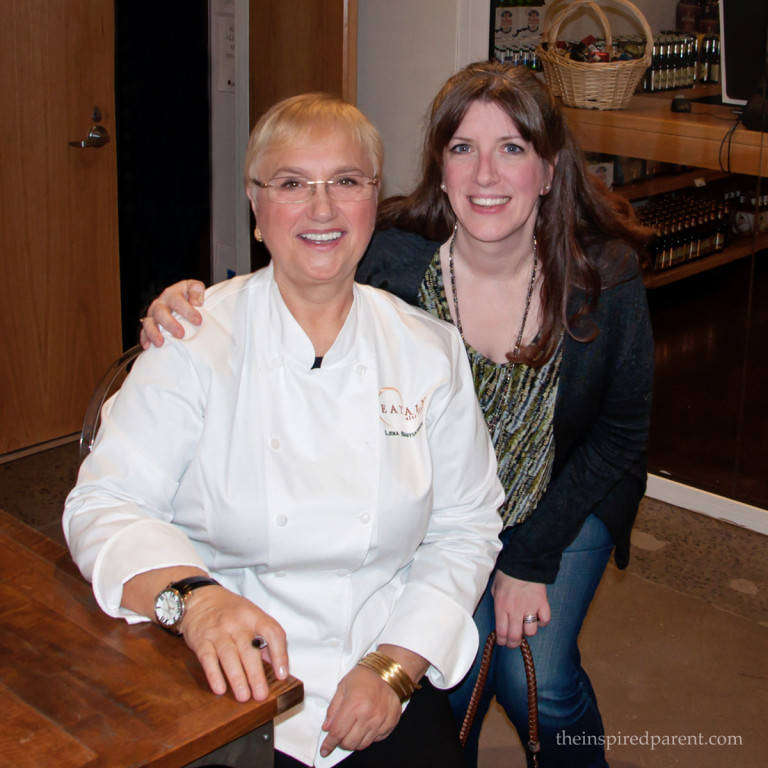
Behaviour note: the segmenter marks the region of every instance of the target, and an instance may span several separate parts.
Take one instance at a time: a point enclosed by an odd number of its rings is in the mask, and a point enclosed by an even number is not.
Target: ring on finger
[[[523,618],[523,624],[536,624],[539,620],[537,614],[526,614]]]
[[[265,637],[259,635],[255,635],[251,642],[252,646],[258,650],[262,650],[268,647],[268,643]]]

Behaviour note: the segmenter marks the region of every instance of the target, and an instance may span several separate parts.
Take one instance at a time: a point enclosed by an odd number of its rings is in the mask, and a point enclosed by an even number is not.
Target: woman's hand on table
[[[495,574],[491,590],[494,600],[496,622],[497,644],[511,648],[520,647],[522,635],[529,636],[535,635],[539,627],[544,627],[549,623],[551,616],[550,606],[547,599],[546,584],[523,581],[498,571]],[[538,621],[525,623],[524,617],[536,616]]]
[[[199,325],[202,321],[201,314],[194,308],[201,306],[205,287],[202,282],[195,280],[184,280],[167,287],[150,305],[146,317],[141,319],[142,328],[140,336],[140,342],[143,349],[148,349],[151,345],[162,346],[164,339],[159,326],[165,327],[175,338],[183,338],[184,330],[181,324],[172,316],[174,311],[195,325]]]
[[[402,711],[402,706],[397,694],[377,673],[366,667],[356,665],[341,680],[331,701],[322,728],[328,734],[321,745],[321,754],[327,757],[337,746],[350,751],[364,749],[374,742],[381,741],[391,733],[399,721]],[[402,665],[411,680],[417,683],[430,664],[422,657],[398,646],[382,645],[377,649]]]
[[[278,679],[286,679],[288,672],[288,658],[284,631],[278,622],[248,600],[222,587],[210,586],[194,591],[189,595],[181,627],[185,641],[198,657],[213,692],[220,695],[226,692],[228,682],[237,701],[246,701],[250,699],[263,700],[268,697],[268,686],[261,658],[270,662]],[[257,635],[263,637],[268,644],[260,651],[251,643]]]

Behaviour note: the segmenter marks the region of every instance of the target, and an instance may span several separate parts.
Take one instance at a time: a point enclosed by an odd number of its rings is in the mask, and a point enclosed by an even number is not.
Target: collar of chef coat
[[[274,276],[271,264],[258,276],[259,281],[264,280],[270,282],[269,298],[269,314],[268,321],[273,333],[272,338],[274,344],[271,351],[277,356],[289,360],[300,368],[312,368],[316,354],[310,338],[287,307]],[[374,353],[368,342],[368,334],[356,332],[362,321],[361,303],[358,286],[353,284],[353,300],[347,316],[343,325],[332,345],[323,358],[322,367],[326,369],[339,364],[349,364],[351,354],[358,359],[372,357]]]

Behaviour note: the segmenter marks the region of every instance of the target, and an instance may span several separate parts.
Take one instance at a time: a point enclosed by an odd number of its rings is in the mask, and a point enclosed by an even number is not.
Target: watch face
[[[155,614],[159,623],[166,627],[174,627],[181,619],[183,611],[183,601],[179,592],[173,589],[165,589],[157,597],[155,603]]]

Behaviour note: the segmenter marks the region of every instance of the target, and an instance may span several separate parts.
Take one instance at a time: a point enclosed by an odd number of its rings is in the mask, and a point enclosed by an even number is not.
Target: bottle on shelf
[[[698,70],[697,75],[697,81],[702,84],[707,84],[709,81],[710,50],[712,38],[706,35],[701,41],[699,48]]]
[[[670,41],[670,68],[671,76],[669,86],[672,89],[678,89],[683,87],[683,77],[684,73],[682,65],[682,57],[683,51],[681,38],[673,37]]]
[[[668,47],[666,40],[661,36],[658,45],[659,49],[657,83],[656,91],[663,91],[667,89],[668,85],[669,66]]]
[[[715,251],[715,242],[717,238],[717,206],[713,203],[704,209],[701,233],[702,237],[701,250],[701,256],[707,256]]]
[[[696,81],[697,73],[697,67],[698,49],[697,38],[695,34],[687,35],[686,52],[686,79],[687,87],[693,87]]]
[[[712,84],[718,84],[720,81],[720,41],[718,35],[713,35],[710,50],[710,55],[708,69],[708,82]]]
[[[643,91],[653,93],[659,91],[660,55],[659,45],[658,41],[654,41],[652,51],[651,63],[645,74],[643,84]]]
[[[715,241],[713,249],[715,253],[723,251],[727,243],[728,237],[729,210],[727,204],[721,203],[717,207],[715,230]]]

